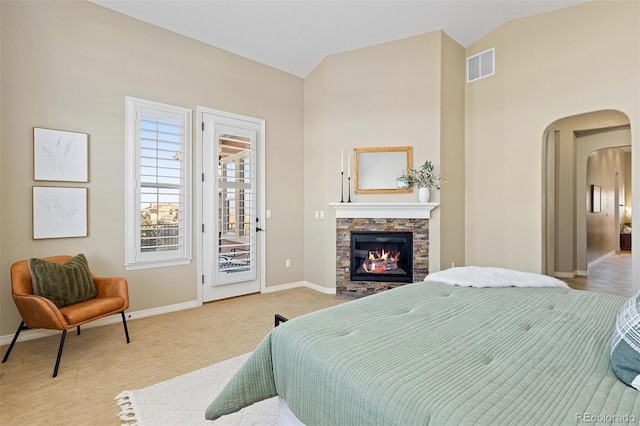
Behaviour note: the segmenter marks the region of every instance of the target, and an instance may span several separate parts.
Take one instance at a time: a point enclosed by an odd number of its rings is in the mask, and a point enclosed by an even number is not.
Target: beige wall
[[[465,190],[465,143],[464,124],[465,52],[463,48],[442,32],[441,107],[441,168],[446,174],[446,184],[442,185],[440,193],[440,211],[441,227],[440,250],[440,269],[450,268],[453,264],[464,267],[465,261],[464,237],[465,233],[465,210],[464,206]]]
[[[327,264],[327,259],[335,259],[335,249],[330,246],[331,235],[335,236],[335,229],[331,230],[333,213],[327,203],[334,201],[340,201],[339,187],[335,187],[333,182],[326,177],[330,174],[339,173],[340,168],[330,167],[328,171],[327,158],[336,147],[327,138],[326,68],[328,68],[324,59],[305,80],[304,85],[304,171],[304,223],[305,281],[330,289],[335,289],[335,271],[330,271]],[[315,211],[324,211],[324,219],[315,219]]]
[[[623,112],[630,118],[633,150],[632,167],[636,176],[640,163],[640,2],[594,1],[563,9],[508,22],[469,47],[466,56],[496,47],[496,75],[466,85],[466,264],[504,266],[535,272],[542,272],[542,183],[543,139],[545,129],[556,120],[586,112],[613,109]],[[640,291],[640,251],[634,251],[634,289]],[[636,205],[640,197],[640,189],[634,187],[633,201]]]
[[[567,276],[567,274],[573,275],[576,271],[576,190],[575,131],[576,127],[567,121],[575,121],[570,119],[564,119],[549,130],[555,132],[554,151],[555,173],[553,177],[555,186],[554,196],[555,200],[555,227],[554,231],[555,259],[553,270],[555,275]]]
[[[2,72],[3,57],[1,48],[3,44],[2,27],[2,7],[0,7],[0,214],[1,216],[3,209],[3,186],[4,179],[2,174],[3,166],[3,162],[2,160],[4,156],[2,146],[2,133],[4,126],[2,120],[3,115],[2,111],[3,105],[2,98],[3,100],[3,87],[2,83],[3,71]],[[12,303],[8,300],[10,295],[2,289],[6,286],[1,284],[0,285],[0,309],[5,312],[5,303]],[[2,234],[3,222],[0,217],[0,267],[5,266],[1,261],[3,258],[3,245],[1,242],[3,239],[3,232]],[[0,274],[0,283],[6,282],[6,275]],[[4,334],[0,326],[0,337]],[[0,321],[4,322],[1,313],[0,315]]]
[[[441,268],[441,237],[444,225],[455,230],[447,237],[448,249],[445,256],[448,262],[463,262],[463,201],[464,175],[463,128],[464,50],[440,31],[428,34],[329,56],[305,79],[305,280],[324,287],[334,288],[336,279],[335,262],[335,213],[327,204],[340,201],[340,169],[342,148],[346,157],[355,147],[412,146],[414,166],[428,159],[434,161],[437,169],[447,174],[452,189],[432,192],[432,201],[439,202],[448,193],[450,202],[433,210],[430,224],[429,259],[431,272]],[[417,202],[417,193],[403,194],[354,194],[352,190],[351,201],[356,202]],[[326,219],[313,219],[317,209],[326,210]],[[449,208],[452,216],[445,222],[441,219]]]
[[[15,260],[65,253],[85,253],[97,275],[120,275],[128,279],[132,312],[197,300],[195,229],[193,239],[193,262],[187,266],[124,271],[124,99],[126,95],[192,108],[194,115],[198,105],[266,119],[266,168],[267,208],[272,210],[272,219],[267,219],[267,286],[303,280],[303,81],[299,78],[117,13],[89,2],[0,2],[1,20],[1,150],[1,218],[0,269],[2,273],[0,335],[12,334],[20,319],[10,297],[9,268]],[[33,241],[31,231],[31,188],[35,183],[32,178],[32,130],[34,126],[76,131],[88,133],[90,146],[90,182],[82,185],[89,188],[89,237]],[[194,168],[198,154],[195,150],[196,133],[194,125]],[[292,268],[285,268],[284,258],[291,258]]]

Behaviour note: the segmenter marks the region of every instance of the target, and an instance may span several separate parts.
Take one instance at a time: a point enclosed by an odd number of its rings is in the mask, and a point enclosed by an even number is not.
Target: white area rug
[[[240,425],[244,426],[255,425],[277,425],[278,409],[278,402],[276,397],[257,403],[238,412],[225,416],[213,422],[205,420],[204,415],[206,408],[221,391],[239,367],[243,364],[250,354],[245,354],[226,361],[138,390],[124,391],[117,395],[115,399],[122,410],[118,416],[124,425],[150,426],[201,425]]]

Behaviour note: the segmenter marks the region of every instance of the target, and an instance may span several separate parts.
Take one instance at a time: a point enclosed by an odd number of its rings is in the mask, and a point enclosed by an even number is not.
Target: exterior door
[[[202,221],[201,255],[202,263],[202,301],[204,302],[258,292],[263,288],[264,242],[261,223],[263,204],[262,146],[264,139],[264,121],[222,112],[202,109],[199,115],[202,123],[202,189],[201,193]]]

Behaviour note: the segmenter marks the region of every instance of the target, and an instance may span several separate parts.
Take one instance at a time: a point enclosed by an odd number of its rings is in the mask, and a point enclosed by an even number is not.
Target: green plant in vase
[[[427,160],[424,164],[417,168],[412,167],[403,169],[402,174],[398,177],[398,181],[404,184],[408,188],[419,187],[418,194],[420,202],[428,202],[430,197],[430,190],[439,190],[441,185],[444,181],[442,176],[434,170],[435,166],[431,161]]]

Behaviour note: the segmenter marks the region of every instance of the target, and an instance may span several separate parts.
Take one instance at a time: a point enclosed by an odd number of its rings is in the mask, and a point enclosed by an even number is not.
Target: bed
[[[245,364],[206,410],[206,419],[215,419],[267,398],[280,396],[298,420],[307,425],[361,425],[572,424],[591,421],[636,423],[640,421],[640,392],[619,379],[612,369],[612,335],[618,314],[625,306],[637,312],[637,299],[569,289],[564,285],[535,287],[508,287],[509,276],[502,285],[490,288],[469,287],[434,281],[415,283],[295,318],[273,329],[259,345]],[[640,362],[632,358],[625,368],[640,369]],[[625,329],[638,332],[637,324],[627,323]]]

